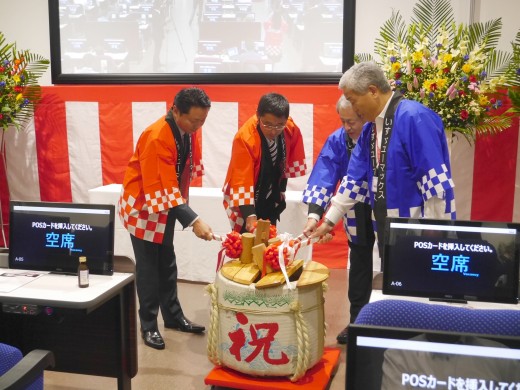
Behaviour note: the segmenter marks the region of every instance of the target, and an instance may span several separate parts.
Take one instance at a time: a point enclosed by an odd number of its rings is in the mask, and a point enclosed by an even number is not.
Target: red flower
[[[269,237],[270,239],[273,238],[277,237],[277,229],[275,225],[270,225],[269,233]]]
[[[469,80],[470,82],[475,83],[477,82],[477,79],[475,75],[470,75]]]
[[[490,98],[490,104],[492,104],[492,105],[496,103],[497,102],[496,98]]]
[[[4,72],[5,71],[5,67],[1,66],[0,67],[0,72]]]
[[[434,91],[438,88],[437,87],[436,83],[432,83],[430,86],[430,90],[433,91]]]
[[[443,74],[444,73],[446,74],[450,72],[450,68],[449,67],[445,67],[443,70]]]
[[[464,96],[465,94],[465,92],[463,90],[459,90],[458,93],[459,96]]]
[[[222,245],[226,250],[225,251],[226,256],[230,258],[239,258],[241,254],[243,249],[241,241],[241,235],[233,230],[231,233],[228,233],[226,238]]]
[[[469,116],[469,112],[466,110],[462,110],[460,113],[460,118],[463,120],[467,120]]]
[[[397,72],[396,72],[394,76],[395,79],[400,79],[402,75],[401,73]]]
[[[414,71],[415,74],[419,74],[423,73],[423,69],[419,67],[417,68],[415,68]]]
[[[278,247],[281,243],[276,243],[268,246],[264,253],[264,261],[266,261],[274,271],[280,270],[279,257]],[[287,266],[289,259],[289,252],[287,247],[285,247],[282,252],[284,264]]]
[[[23,88],[20,86],[16,86],[13,88],[15,92],[19,93],[23,91]]]

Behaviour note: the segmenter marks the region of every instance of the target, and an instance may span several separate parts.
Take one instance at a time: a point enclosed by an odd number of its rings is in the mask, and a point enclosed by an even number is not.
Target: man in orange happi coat
[[[197,237],[208,241],[213,239],[212,229],[188,205],[189,186],[191,178],[202,174],[201,149],[194,134],[203,126],[211,106],[210,99],[203,90],[194,87],[183,89],[176,95],[171,109],[143,132],[138,140],[134,154],[131,158],[126,171],[119,203],[119,213],[123,224],[130,234],[136,262],[136,287],[139,300],[139,313],[142,335],[145,345],[157,349],[165,349],[165,343],[159,331],[157,321],[158,312],[160,307],[165,327],[191,333],[202,333],[206,328],[192,322],[185,317],[177,294],[177,268],[173,242],[175,222],[179,221],[183,228],[192,227],[194,233]]]
[[[257,219],[268,219],[274,226],[280,218],[280,215],[285,208],[285,192],[288,178],[298,177],[306,174],[305,156],[302,136],[300,130],[289,115],[289,102],[284,96],[276,93],[269,93],[261,97],[258,105],[256,114],[247,120],[234,137],[231,157],[223,189],[224,197],[223,203],[230,221],[232,230],[239,232],[253,231]]]

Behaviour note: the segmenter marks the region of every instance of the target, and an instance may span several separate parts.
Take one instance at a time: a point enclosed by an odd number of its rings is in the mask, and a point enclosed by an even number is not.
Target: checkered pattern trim
[[[397,217],[418,218],[423,218],[424,216],[424,211],[422,205],[421,206],[411,207],[408,208],[408,213],[403,213],[405,212],[400,213],[400,209],[398,208],[387,209],[387,216],[390,217]]]
[[[357,233],[356,220],[355,209],[353,206],[349,211],[348,209],[346,213],[344,216],[343,221],[343,225],[349,241],[356,243],[357,241]]]
[[[192,180],[198,177],[200,177],[204,175],[204,167],[202,163],[194,166],[193,165],[193,169],[191,173],[191,178]]]
[[[250,186],[249,188],[243,187],[233,188],[229,188],[229,191],[224,191],[229,198],[229,203],[230,207],[236,207],[246,205],[250,205],[254,204],[254,187]]]
[[[298,160],[300,161],[295,161],[290,164],[287,168],[285,175],[286,178],[293,178],[306,175],[307,169],[307,168],[305,160]]]
[[[392,209],[388,208],[387,211],[387,216],[390,217],[399,217],[399,209],[397,208]],[[419,207],[419,212],[421,211]]]
[[[424,202],[434,196],[441,197],[442,195],[447,189],[454,188],[454,183],[452,179],[449,174],[448,170],[445,164],[441,165],[442,172],[438,172],[433,168],[429,170],[427,174],[422,177],[421,182],[417,182],[418,187],[421,191]]]
[[[424,218],[424,211],[423,206],[418,206],[416,207],[411,207],[408,209],[408,213],[400,213],[399,208],[387,209],[387,217],[396,217],[419,218]],[[455,199],[451,199],[453,200],[446,202],[446,209],[444,215],[440,218],[452,219],[456,219],[455,204]]]
[[[356,222],[355,208],[353,206],[344,216],[343,221],[343,225],[349,241],[354,243],[358,243],[358,238]],[[371,211],[371,218],[372,228],[375,233],[377,238],[377,225],[375,219],[374,213]]]
[[[168,210],[157,213],[149,213],[147,205],[143,204],[142,210],[138,210],[135,206],[137,200],[129,194],[123,193],[120,198],[118,204],[119,216],[124,227],[133,235],[141,239],[157,243],[162,243],[166,226]]]
[[[333,194],[325,187],[318,187],[317,185],[313,185],[311,188],[308,183],[303,194],[303,202],[307,204],[315,204],[325,209],[329,205],[330,199]]]
[[[163,189],[150,193],[145,193],[146,204],[151,207],[151,213],[158,213],[169,209],[177,206],[181,204],[185,203],[180,192],[178,188],[173,188],[169,189]]]
[[[368,183],[365,181],[359,181],[349,180],[347,181],[345,177],[341,183],[338,189],[337,193],[341,194],[345,193],[350,198],[360,202],[369,203],[370,201],[368,186]]]
[[[452,201],[447,202],[446,211],[447,215],[449,215],[450,219],[456,219],[456,213],[455,200],[454,198],[450,200]]]
[[[228,195],[224,195],[224,199],[223,203],[230,225],[232,231],[240,232],[242,227],[244,223],[244,219],[241,216],[239,209],[235,207],[230,207],[230,199]]]

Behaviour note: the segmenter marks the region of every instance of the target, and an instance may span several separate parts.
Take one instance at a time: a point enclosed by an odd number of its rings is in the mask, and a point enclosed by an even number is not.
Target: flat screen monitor
[[[520,241],[520,224],[510,223],[452,220],[416,219],[388,217],[386,222],[385,239],[383,258],[383,294],[422,297],[433,299],[452,301],[479,301],[517,304],[518,300]]]
[[[76,273],[80,256],[86,256],[90,274],[113,275],[114,225],[115,206],[107,204],[88,204],[66,203],[10,201],[9,234],[9,248],[8,259],[10,268],[67,273]]]
[[[456,332],[432,331],[353,324],[349,328],[347,347],[346,390],[448,389],[520,389],[520,337],[473,334]]]

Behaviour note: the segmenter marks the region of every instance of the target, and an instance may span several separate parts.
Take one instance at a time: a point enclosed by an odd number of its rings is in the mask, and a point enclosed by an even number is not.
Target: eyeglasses
[[[259,120],[260,124],[267,129],[272,130],[280,130],[286,127],[286,122],[282,124],[270,125],[272,124],[265,124],[260,118]]]

